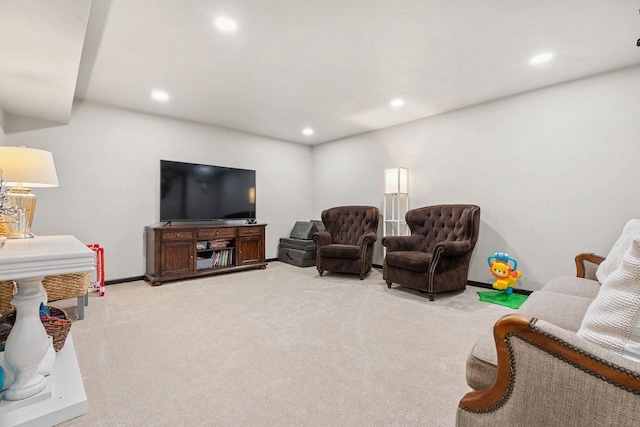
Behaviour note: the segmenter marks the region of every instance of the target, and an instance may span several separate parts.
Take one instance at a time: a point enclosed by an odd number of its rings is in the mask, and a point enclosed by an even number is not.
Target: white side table
[[[16,308],[16,320],[5,346],[5,360],[16,372],[16,379],[7,390],[3,398],[9,400],[19,400],[28,398],[43,390],[47,384],[47,378],[37,372],[39,365],[46,353],[48,346],[48,338],[39,316],[39,305],[47,298],[41,281],[45,276],[72,273],[93,270],[95,261],[95,253],[73,236],[39,236],[31,239],[8,240],[0,250],[0,280],[17,280],[20,289],[11,301]]]

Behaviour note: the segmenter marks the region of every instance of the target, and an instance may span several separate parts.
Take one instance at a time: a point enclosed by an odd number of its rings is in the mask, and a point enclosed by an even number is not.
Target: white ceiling
[[[497,0],[472,1],[428,0],[325,0],[316,2],[295,0],[188,0],[93,0],[84,40],[83,33],[89,0],[20,0],[0,3],[0,101],[8,120],[13,115],[65,123],[69,120],[72,97],[224,127],[284,140],[312,144],[329,141],[604,72],[640,64],[640,48],[634,45],[640,34],[639,2],[628,0],[545,0],[529,1]],[[228,15],[238,22],[235,33],[221,33],[213,24],[215,16]],[[527,63],[531,55],[548,50],[556,54],[552,61],[536,68]],[[149,98],[152,89],[166,90],[172,98],[161,104]],[[402,108],[390,108],[389,100],[399,97],[406,101]],[[302,134],[303,127],[312,127],[316,133],[309,137]],[[69,84],[77,79],[75,90]]]
[[[89,12],[90,0],[57,0],[53,2],[37,0],[0,1],[0,111],[8,115],[21,116],[58,123],[67,123],[69,120]]]

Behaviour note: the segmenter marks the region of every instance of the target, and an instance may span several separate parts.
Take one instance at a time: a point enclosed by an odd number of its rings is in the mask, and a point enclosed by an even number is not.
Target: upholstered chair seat
[[[427,270],[431,260],[432,254],[424,252],[414,251],[402,251],[400,252],[391,252],[386,256],[386,261],[389,266],[411,271],[418,273],[425,273]]]
[[[317,253],[316,266],[321,277],[325,271],[359,274],[361,280],[372,268],[373,244],[377,238],[377,229],[379,218],[379,211],[376,207],[364,206],[342,206],[328,209],[322,212],[322,220],[326,230],[314,233],[314,240],[317,245]]]
[[[405,218],[411,232],[411,236],[387,236],[382,239],[382,243],[386,248],[383,270],[383,277],[390,289],[393,283],[428,293],[429,299],[433,300],[435,294],[465,289],[470,259],[478,237],[480,217],[480,207],[473,205],[438,205],[409,210]]]
[[[320,248],[321,256],[327,258],[335,258],[358,259],[361,257],[362,252],[362,248],[356,245],[336,244],[330,244]]]

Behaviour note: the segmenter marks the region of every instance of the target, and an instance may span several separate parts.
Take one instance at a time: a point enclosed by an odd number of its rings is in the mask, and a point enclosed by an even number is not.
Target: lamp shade
[[[47,151],[23,147],[5,146],[0,146],[0,167],[3,172],[3,178],[7,187],[55,187],[59,185],[52,154]]]
[[[385,194],[408,194],[408,168],[391,168],[389,169],[385,169]]]

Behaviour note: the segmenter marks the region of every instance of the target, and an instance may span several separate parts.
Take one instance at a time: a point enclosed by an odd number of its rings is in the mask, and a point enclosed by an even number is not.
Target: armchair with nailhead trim
[[[324,210],[320,216],[325,227],[324,231],[314,233],[313,238],[317,245],[316,266],[321,277],[327,271],[358,274],[362,281],[372,268],[373,245],[377,238],[377,230],[379,219],[379,211],[376,207],[368,206],[342,206]]]
[[[386,248],[383,270],[383,277],[390,289],[393,283],[427,293],[432,302],[435,294],[462,290],[466,289],[470,259],[478,237],[480,221],[480,207],[475,205],[450,204],[424,207],[407,211],[405,218],[411,232],[411,236],[387,236],[382,239],[382,243]]]

